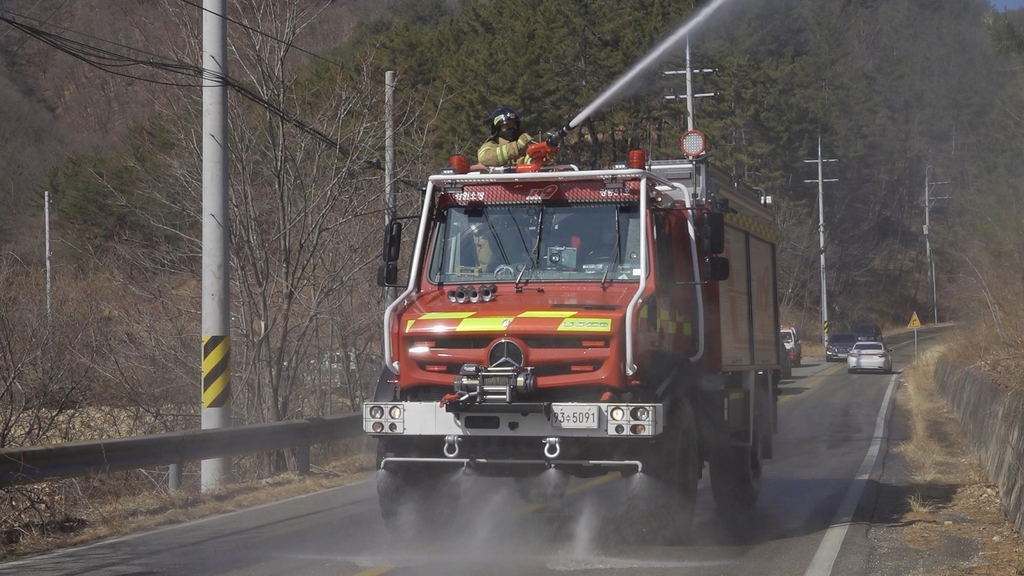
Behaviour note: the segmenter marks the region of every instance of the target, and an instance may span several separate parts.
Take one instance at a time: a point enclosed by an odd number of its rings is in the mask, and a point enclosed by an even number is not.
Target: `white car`
[[[884,373],[892,373],[892,360],[891,355],[892,349],[886,348],[882,342],[865,341],[856,343],[850,350],[847,357],[848,372],[852,373],[864,370],[880,371]]]

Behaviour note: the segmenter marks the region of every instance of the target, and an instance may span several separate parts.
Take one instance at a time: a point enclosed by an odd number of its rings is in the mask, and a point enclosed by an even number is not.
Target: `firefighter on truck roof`
[[[487,121],[490,127],[491,135],[481,146],[478,151],[478,162],[486,166],[508,166],[516,164],[531,164],[531,159],[527,152],[528,146],[534,142],[533,138],[521,129],[521,116],[514,110],[503,105],[492,112]],[[554,159],[550,157],[545,159],[545,164],[551,163]]]

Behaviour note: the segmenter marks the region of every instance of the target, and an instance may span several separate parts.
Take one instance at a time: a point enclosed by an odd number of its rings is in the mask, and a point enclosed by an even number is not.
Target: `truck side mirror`
[[[717,256],[711,256],[706,259],[704,266],[705,277],[707,281],[723,281],[728,279],[730,274],[730,264],[728,258]]]
[[[724,213],[712,211],[708,211],[703,213],[700,218],[700,224],[702,247],[705,254],[720,254],[724,251],[725,233],[725,228]]]
[[[398,267],[396,262],[388,262],[386,263],[381,263],[378,269],[377,282],[378,286],[387,287],[396,286],[398,281]]]
[[[394,264],[399,260],[400,254],[402,227],[401,222],[397,220],[393,220],[385,226],[385,233],[383,255],[383,260],[385,264]]]

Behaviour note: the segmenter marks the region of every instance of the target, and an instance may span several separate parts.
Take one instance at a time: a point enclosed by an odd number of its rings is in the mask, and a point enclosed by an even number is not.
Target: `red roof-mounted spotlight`
[[[692,158],[696,158],[704,154],[706,147],[706,139],[704,134],[697,130],[689,130],[683,134],[680,140],[680,147],[685,156]]]
[[[628,167],[632,169],[642,169],[646,168],[647,159],[645,151],[641,149],[633,149],[628,151]]]
[[[465,174],[469,172],[469,166],[468,157],[461,155],[454,155],[450,157],[449,167],[457,174]]]

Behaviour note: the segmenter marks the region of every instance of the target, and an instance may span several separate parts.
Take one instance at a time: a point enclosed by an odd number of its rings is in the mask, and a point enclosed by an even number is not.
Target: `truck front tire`
[[[723,447],[709,459],[710,482],[714,499],[719,510],[727,513],[747,511],[755,507],[758,499],[761,486],[763,456],[760,447],[761,442],[759,434],[755,434],[755,443],[752,447],[733,446]]]
[[[701,471],[699,440],[696,421],[689,399],[679,395],[670,401],[664,433],[655,442],[649,458],[643,459],[642,473],[629,478],[628,515],[632,523],[635,534],[644,540],[665,544],[675,543],[684,538],[692,524],[696,506],[697,486]]]

